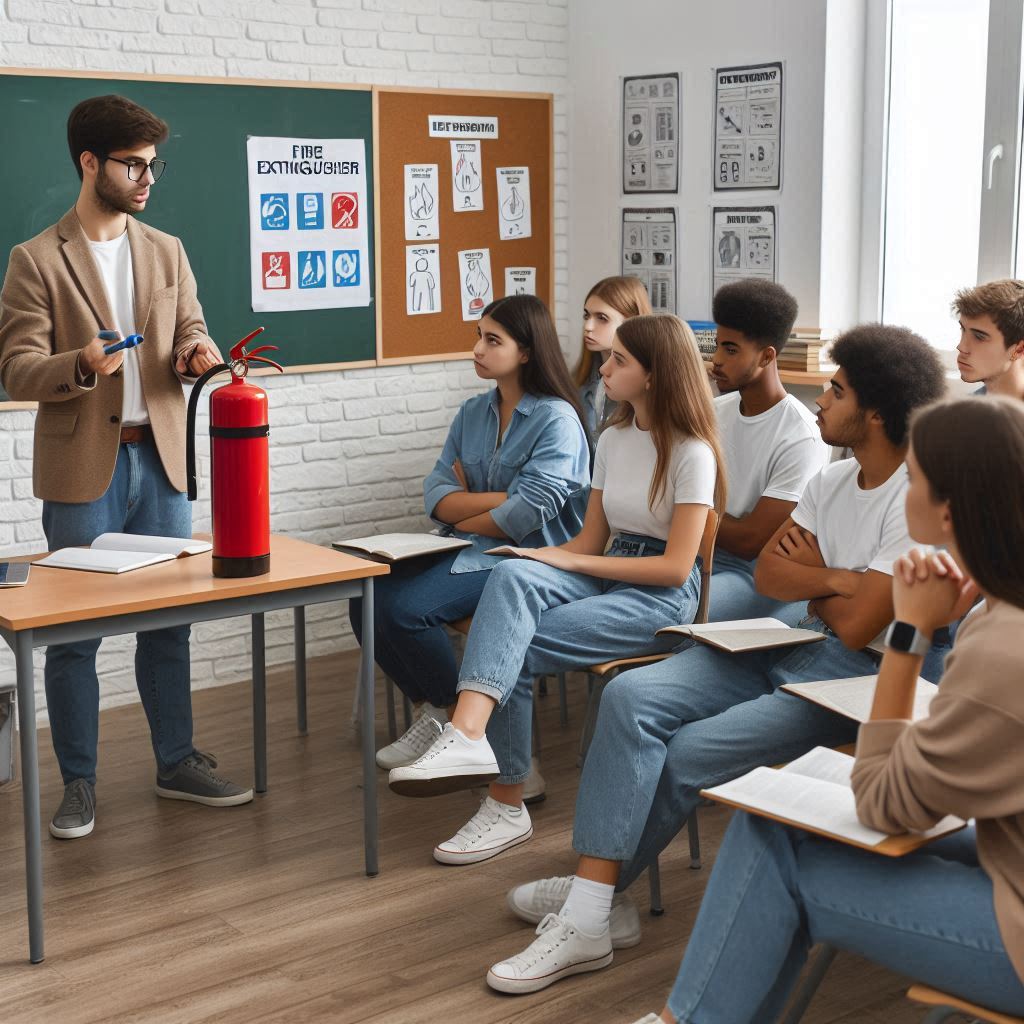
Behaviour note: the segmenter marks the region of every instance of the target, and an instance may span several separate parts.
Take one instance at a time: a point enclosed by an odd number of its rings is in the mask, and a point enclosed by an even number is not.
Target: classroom
[[[9,0],[0,7],[0,103],[8,149],[0,177],[0,741],[0,1024],[418,1024],[424,1022],[619,1024],[1024,1024],[1024,695],[1016,636],[1024,626],[1024,0],[459,0]]]

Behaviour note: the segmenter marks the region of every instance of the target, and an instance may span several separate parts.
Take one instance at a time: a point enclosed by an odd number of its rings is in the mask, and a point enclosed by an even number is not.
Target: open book
[[[41,566],[110,573],[121,573],[181,557],[211,550],[213,545],[206,541],[189,539],[115,533],[104,533],[95,539],[89,548],[64,548],[53,553],[33,564]]]
[[[878,676],[873,675],[840,679],[782,684],[781,689],[818,704],[855,721],[862,723],[869,721]],[[917,681],[912,715],[914,722],[928,717],[930,704],[938,689],[937,685],[919,677]]]
[[[701,792],[702,796],[767,817],[773,818],[866,848],[875,848],[887,838],[886,834],[862,825],[857,816],[854,795],[850,783],[854,759],[849,755],[823,747],[816,747],[802,757],[781,768],[760,767],[737,779]],[[921,836],[930,839],[956,830],[965,824],[961,819],[948,816]]]
[[[702,624],[669,626],[658,630],[656,635],[668,635],[675,634],[691,638],[730,653],[738,653],[814,643],[825,639],[824,634],[812,630],[793,628],[774,618],[754,618],[746,620],[734,620]]]
[[[393,562],[472,546],[470,541],[454,537],[439,536],[435,534],[393,533],[335,541],[332,545],[335,549],[363,554]]]

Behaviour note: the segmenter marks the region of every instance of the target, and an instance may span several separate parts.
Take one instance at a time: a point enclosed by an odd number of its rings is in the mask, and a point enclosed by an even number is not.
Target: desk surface
[[[213,578],[211,552],[180,558],[123,574],[98,573],[34,566],[27,586],[0,590],[0,628],[15,631],[59,624],[301,588],[387,574],[390,567],[289,537],[273,535],[271,539],[271,569],[266,575],[237,579]],[[17,559],[32,561],[46,556],[42,553]]]

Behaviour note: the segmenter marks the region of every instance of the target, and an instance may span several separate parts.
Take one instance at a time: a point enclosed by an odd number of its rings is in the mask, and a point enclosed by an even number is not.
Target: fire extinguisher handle
[[[199,398],[203,387],[211,378],[219,373],[230,370],[229,364],[221,363],[205,371],[193,384],[188,403],[186,431],[186,462],[188,497],[188,501],[195,501],[198,493],[197,486],[195,442],[195,422]]]

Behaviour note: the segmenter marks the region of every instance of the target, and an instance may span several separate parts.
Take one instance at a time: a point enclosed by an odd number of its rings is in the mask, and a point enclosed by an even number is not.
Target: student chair
[[[923,984],[915,984],[907,991],[907,999],[932,1007],[922,1024],[944,1024],[949,1021],[962,1019],[990,1024],[1024,1024],[1024,1018],[1000,1013],[944,993]]]

